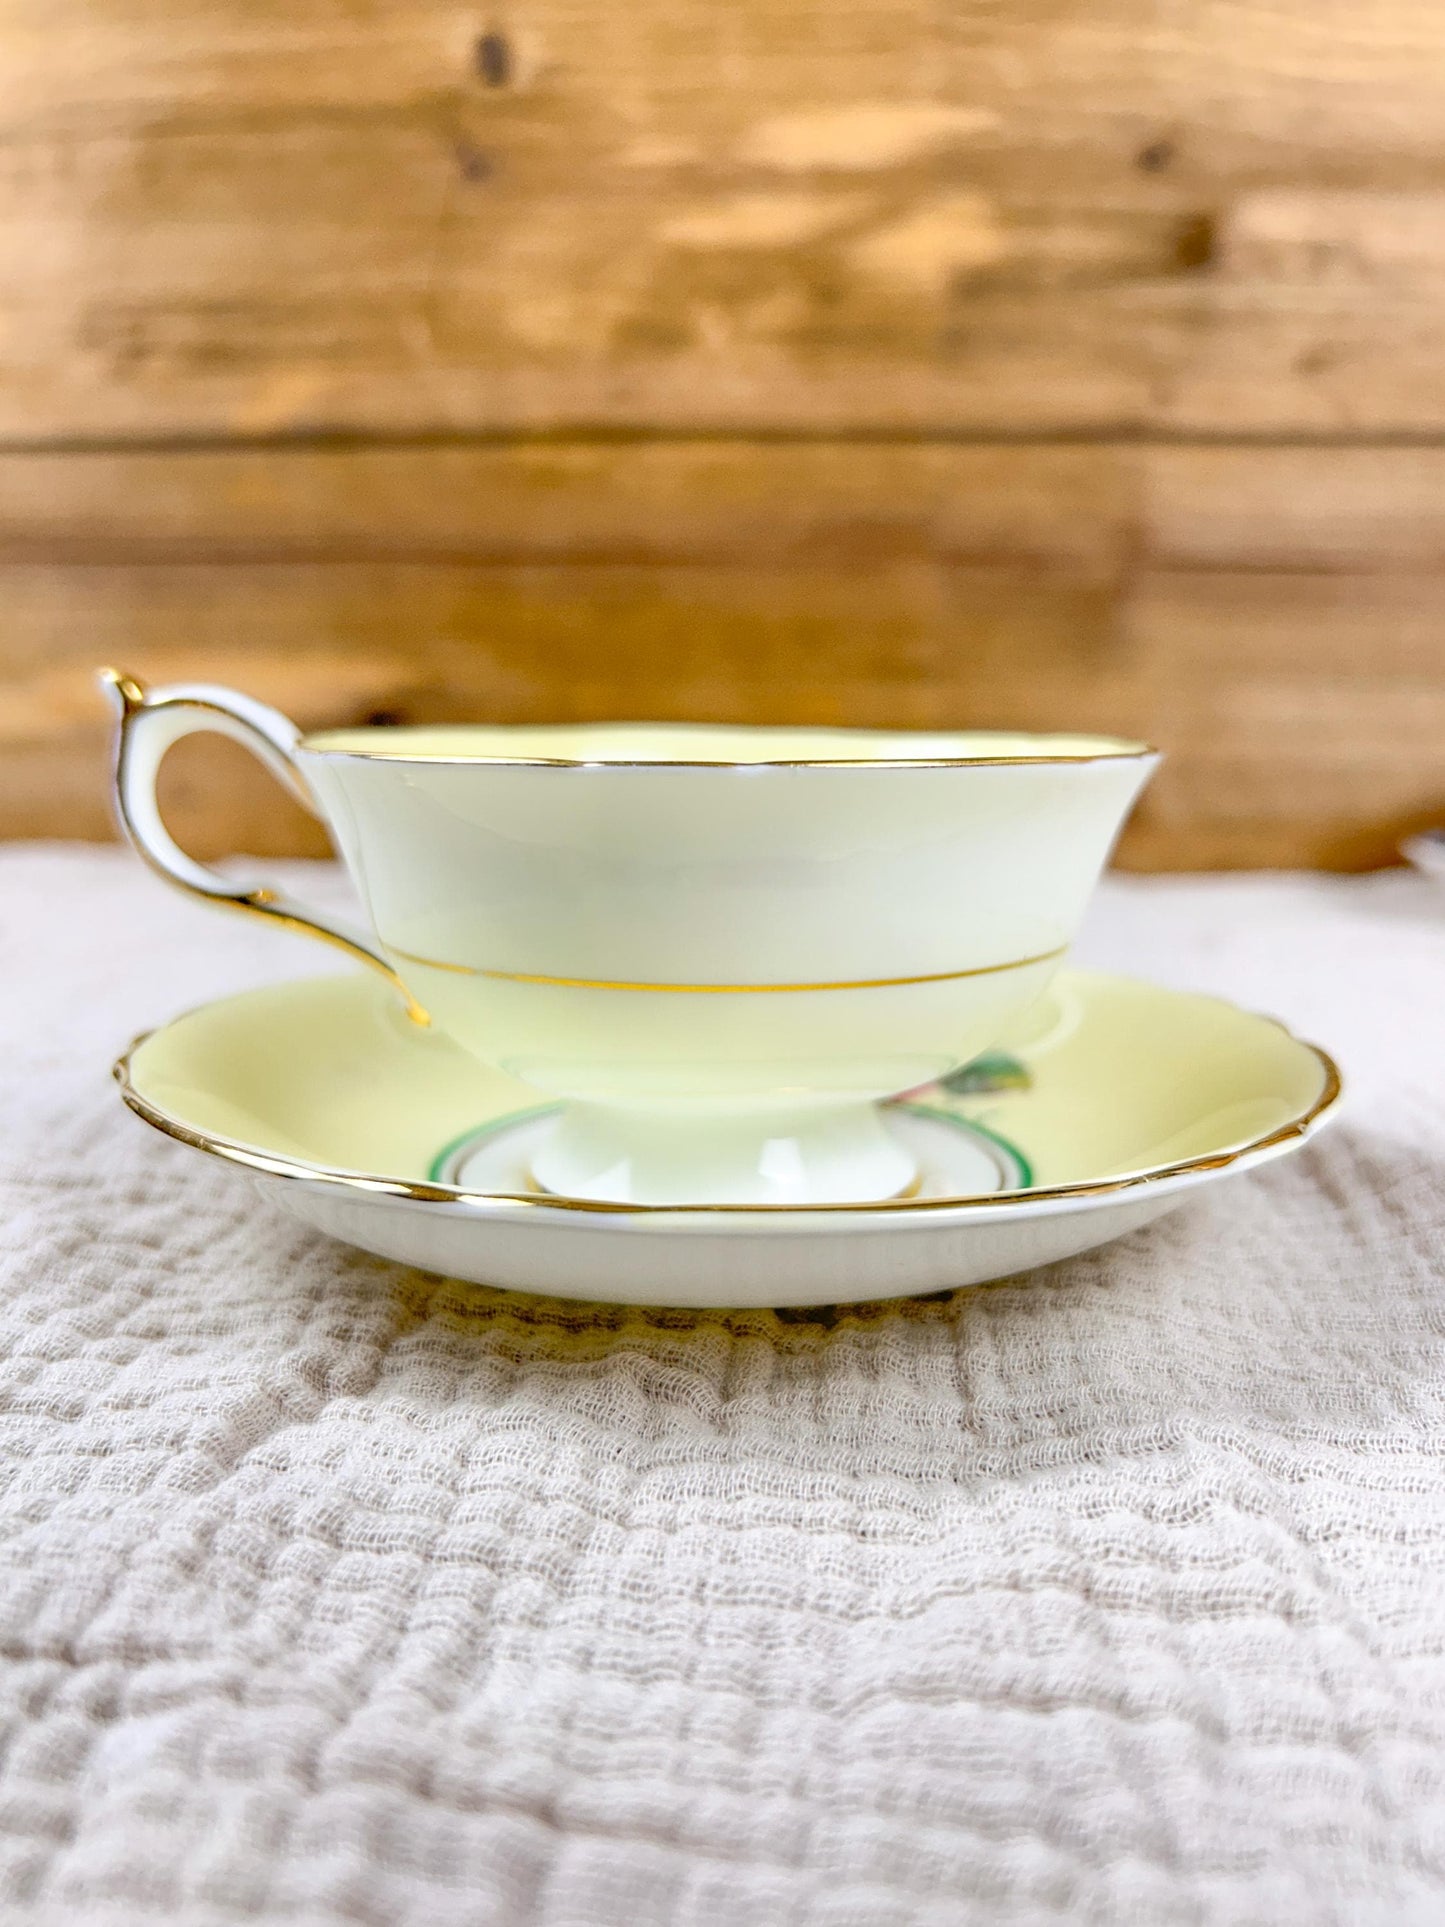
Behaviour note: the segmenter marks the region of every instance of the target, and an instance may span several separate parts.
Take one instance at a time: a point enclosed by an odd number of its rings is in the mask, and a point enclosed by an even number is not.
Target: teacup
[[[122,826],[147,862],[184,889],[317,934],[384,972],[414,1022],[434,1022],[475,1055],[563,1102],[533,1173],[539,1188],[603,1202],[805,1204],[895,1199],[918,1182],[912,1157],[881,1117],[877,1100],[937,1078],[978,1054],[1046,989],[1067,949],[1123,820],[1158,759],[1145,745],[1107,738],[642,724],[345,728],[306,735],[267,705],[207,684],[152,689],[107,670],[121,713],[115,788]],[[245,742],[323,819],[349,871],[372,928],[356,932],[268,890],[237,884],[187,857],[164,829],[154,783],[164,750],[185,733],[209,728]]]

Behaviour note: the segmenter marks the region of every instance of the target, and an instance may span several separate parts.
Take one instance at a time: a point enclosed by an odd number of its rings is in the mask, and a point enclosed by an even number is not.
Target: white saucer
[[[461,1279],[572,1298],[697,1307],[805,1305],[891,1297],[985,1282],[1089,1249],[1160,1216],[1196,1189],[1296,1149],[1336,1108],[1341,1080],[1330,1058],[1273,1022],[1221,1001],[1103,974],[1064,971],[1024,1024],[977,1065],[888,1107],[890,1124],[918,1150],[925,1177],[912,1198],[876,1204],[797,1207],[604,1205],[537,1193],[527,1174],[548,1110],[527,1087],[482,1067],[443,1037],[410,1024],[384,984],[360,975],[288,983],[209,1004],[140,1040],[115,1068],[129,1107],[169,1136],[248,1170],[264,1195],[307,1223],[385,1257]]]

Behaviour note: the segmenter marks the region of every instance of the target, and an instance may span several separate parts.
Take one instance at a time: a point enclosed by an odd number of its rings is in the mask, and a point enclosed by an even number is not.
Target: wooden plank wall
[[[1390,861],[1398,834],[1445,814],[1445,37],[1427,0],[1011,0],[631,0],[625,9],[525,0],[490,13],[441,0],[16,0],[0,38],[0,835],[107,835],[101,712],[88,673],[107,659],[147,676],[232,679],[301,720],[653,716],[1114,729],[1147,735],[1171,753],[1123,852],[1140,867]],[[168,774],[173,823],[198,851],[314,849],[316,831],[228,745],[183,745]]]

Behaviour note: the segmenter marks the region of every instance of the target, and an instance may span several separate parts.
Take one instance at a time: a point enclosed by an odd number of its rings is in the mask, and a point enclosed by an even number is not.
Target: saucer
[[[529,1173],[551,1111],[529,1087],[485,1067],[437,1032],[419,1030],[382,982],[357,975],[290,982],[213,1002],[140,1039],[115,1068],[129,1108],[170,1137],[246,1169],[265,1196],[307,1223],[379,1255],[459,1279],[570,1298],[691,1307],[796,1306],[893,1297],[981,1283],[1076,1254],[1150,1222],[1199,1189],[1297,1149],[1334,1112],[1342,1087],[1333,1061],[1274,1022],[1220,1000],[1113,975],[1067,970],[998,1047],[966,1068],[885,1106],[888,1125],[917,1152],[923,1176],[911,1197],[881,1203],[804,1206],[598,1204],[538,1192]]]

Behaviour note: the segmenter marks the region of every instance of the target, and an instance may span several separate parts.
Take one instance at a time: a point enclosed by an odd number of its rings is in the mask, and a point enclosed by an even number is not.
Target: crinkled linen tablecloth
[[[129,1035],[213,994],[329,965],[321,952],[180,900],[118,851],[23,848],[0,854],[4,1021],[3,1573],[0,1577],[0,1921],[76,1927],[255,1921],[412,1927],[1023,1922],[1432,1924],[1445,1916],[1445,899],[1412,876],[1112,881],[1080,954],[1275,1011],[1338,1053],[1352,1088],[1346,1118],[1299,1158],[1211,1192],[1118,1245],[992,1289],[822,1313],[663,1313],[525,1299],[419,1275],[331,1243],[264,1208],[244,1177],[166,1141],[123,1113],[107,1067]],[[295,885],[337,894],[324,869]]]

